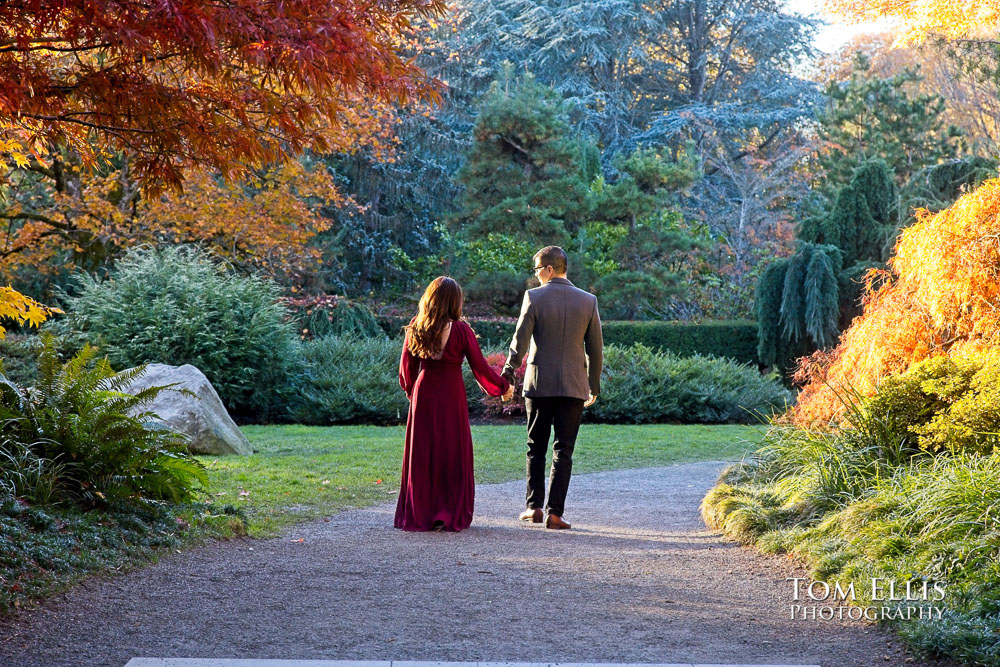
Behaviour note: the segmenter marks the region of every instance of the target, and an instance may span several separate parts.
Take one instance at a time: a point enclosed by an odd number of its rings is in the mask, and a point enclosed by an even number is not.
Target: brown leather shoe
[[[571,525],[563,520],[559,515],[549,514],[546,519],[545,527],[548,529],[558,529],[563,530],[570,529]]]
[[[543,511],[539,508],[528,508],[520,514],[518,518],[522,521],[534,523],[542,523],[543,517]]]

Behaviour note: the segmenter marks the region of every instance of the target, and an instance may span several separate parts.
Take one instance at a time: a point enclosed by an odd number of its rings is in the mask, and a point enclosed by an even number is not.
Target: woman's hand
[[[510,384],[506,392],[501,397],[503,402],[511,401],[514,391],[514,385]]]

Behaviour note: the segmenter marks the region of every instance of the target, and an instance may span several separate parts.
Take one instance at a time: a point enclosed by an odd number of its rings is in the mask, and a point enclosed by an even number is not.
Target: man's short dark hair
[[[534,256],[538,266],[552,266],[555,273],[559,274],[566,273],[568,266],[568,261],[567,256],[564,250],[557,246],[548,246],[538,251]]]

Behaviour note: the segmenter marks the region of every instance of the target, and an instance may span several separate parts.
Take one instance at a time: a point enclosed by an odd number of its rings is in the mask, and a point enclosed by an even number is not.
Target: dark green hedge
[[[699,323],[648,321],[609,321],[602,324],[605,344],[613,344],[625,347],[641,343],[655,350],[670,351],[681,357],[692,356],[696,354],[730,358],[742,363],[757,364],[757,323],[752,321],[711,321]]]
[[[613,321],[603,321],[604,344],[628,347],[639,342],[654,350],[669,351],[683,357],[692,356],[696,354],[731,358],[742,363],[757,364],[757,324],[752,321],[713,321],[698,323],[651,321]],[[506,320],[489,320],[473,319],[469,322],[478,335],[484,348],[497,350],[506,349],[514,332],[515,322]],[[391,335],[398,335],[401,329],[410,320],[401,318],[380,318],[380,324]]]

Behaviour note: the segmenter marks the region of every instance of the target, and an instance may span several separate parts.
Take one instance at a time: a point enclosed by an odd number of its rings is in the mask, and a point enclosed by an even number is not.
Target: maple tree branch
[[[40,37],[32,39],[26,41],[31,44],[56,43],[61,43],[69,41],[64,37]],[[0,41],[0,48],[8,47],[22,43],[16,39],[12,39],[10,40]]]
[[[754,149],[746,149],[729,158],[729,163],[733,163],[737,162],[753,152],[758,151],[768,146],[779,134],[781,130],[777,129]],[[713,168],[704,171],[706,176],[714,174],[719,170],[719,166],[713,166]]]
[[[75,231],[74,227],[67,223],[61,223],[50,217],[41,214],[30,212],[21,212],[10,214],[0,213],[0,218],[9,220],[28,219],[43,222],[54,228],[67,232]]]
[[[0,251],[0,258],[5,258],[18,253],[22,252],[31,248],[31,244],[28,243],[5,250]],[[34,241],[40,240],[40,239],[61,234],[61,232],[54,230],[50,230],[45,232],[44,232],[34,239]]]
[[[54,170],[46,167],[40,163],[34,161],[25,168],[26,170],[41,174],[50,178],[53,180],[57,180],[57,175]]]
[[[66,122],[78,124],[94,129],[111,132],[136,133],[154,135],[158,130],[138,128],[126,128],[100,124],[69,117],[69,114],[61,116],[52,116],[37,114],[24,113],[23,116],[39,120],[44,120],[54,122]]]
[[[49,51],[63,53],[73,53],[84,52],[97,49],[102,49],[111,47],[112,43],[105,43],[82,46],[76,46],[60,47],[47,45],[25,46],[26,47],[19,46],[14,42],[8,42],[4,43],[0,43],[0,53],[24,53],[36,51]],[[52,42],[66,41],[63,39],[59,40],[53,39]],[[45,40],[30,40],[34,43]]]

